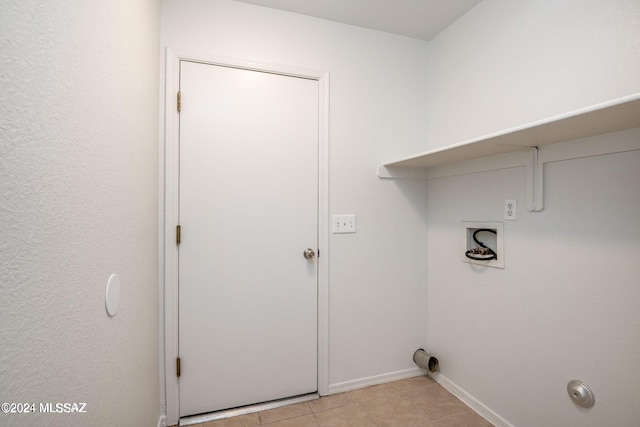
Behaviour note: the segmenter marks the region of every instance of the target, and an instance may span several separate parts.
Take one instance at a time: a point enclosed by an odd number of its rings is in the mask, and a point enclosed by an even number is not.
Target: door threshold
[[[319,393],[313,393],[287,398],[251,405],[203,414],[179,418],[179,426],[186,426],[239,416],[277,408],[281,407],[305,402],[318,399],[320,398]]]

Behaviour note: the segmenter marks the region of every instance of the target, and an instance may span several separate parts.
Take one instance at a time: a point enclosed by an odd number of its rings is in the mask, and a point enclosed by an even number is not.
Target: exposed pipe
[[[438,359],[428,354],[422,349],[419,349],[414,352],[413,361],[421,368],[426,369],[429,373],[433,373],[439,370],[439,364]]]

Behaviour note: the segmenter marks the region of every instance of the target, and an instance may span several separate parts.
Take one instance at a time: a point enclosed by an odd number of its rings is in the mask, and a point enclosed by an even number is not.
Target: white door
[[[318,81],[244,69],[181,61],[180,70],[181,111],[180,116],[180,155],[179,212],[181,231],[179,250],[179,353],[181,361],[180,394],[180,417],[315,392],[317,388],[317,259],[305,259],[303,253],[308,247],[316,251],[318,238]]]

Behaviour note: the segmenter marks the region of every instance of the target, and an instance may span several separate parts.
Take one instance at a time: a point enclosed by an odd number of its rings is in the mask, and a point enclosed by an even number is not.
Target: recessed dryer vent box
[[[463,262],[497,268],[504,268],[504,259],[503,222],[463,222],[464,240],[463,250],[461,255]],[[479,246],[474,240],[473,236],[474,232],[481,229],[487,229],[495,231],[495,233],[484,231],[477,233],[476,238],[486,246],[492,249],[497,254],[497,259],[485,260],[476,260],[468,258],[464,253]]]

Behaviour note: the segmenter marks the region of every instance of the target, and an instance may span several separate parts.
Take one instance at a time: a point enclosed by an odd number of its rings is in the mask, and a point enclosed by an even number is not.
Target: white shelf
[[[383,178],[415,178],[416,174],[411,172],[422,171],[432,167],[536,147],[633,128],[640,127],[640,93],[629,96],[532,123],[437,149],[428,151],[378,166],[378,177]]]

